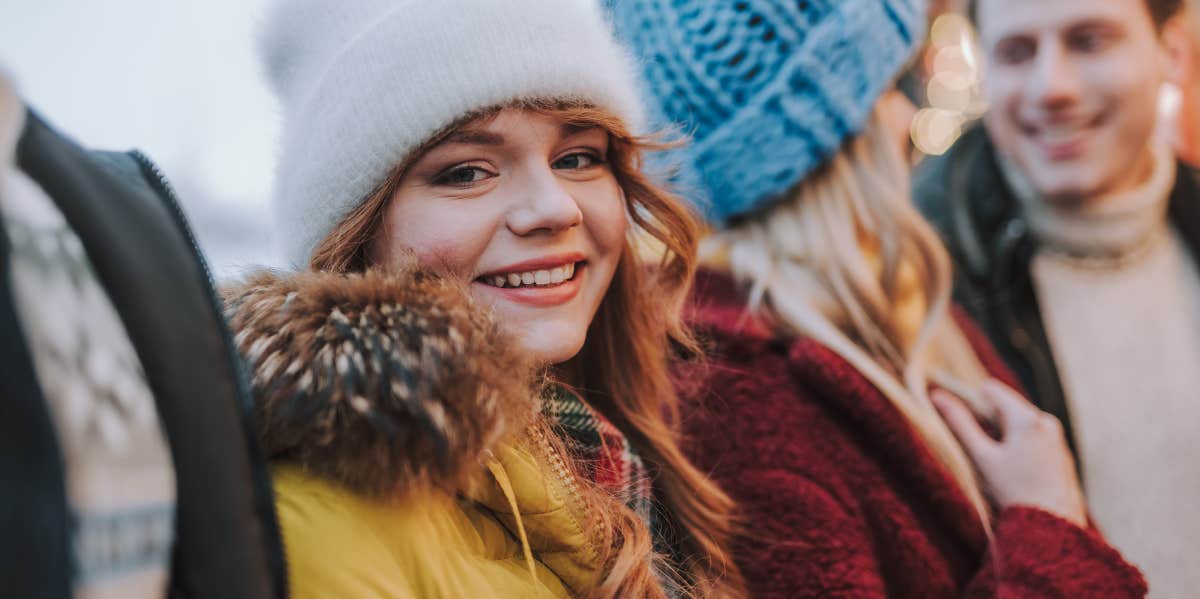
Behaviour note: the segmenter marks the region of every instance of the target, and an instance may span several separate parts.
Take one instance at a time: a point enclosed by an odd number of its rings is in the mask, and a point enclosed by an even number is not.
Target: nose
[[[1032,69],[1027,80],[1026,91],[1026,99],[1029,103],[1042,109],[1051,110],[1062,108],[1072,105],[1080,99],[1080,81],[1078,71],[1062,44],[1055,41],[1046,41],[1040,44]]]
[[[511,232],[519,236],[525,236],[541,233],[552,234],[566,230],[581,224],[583,216],[578,203],[564,184],[549,166],[540,166],[530,170],[525,178],[527,186],[524,196],[525,200],[517,204],[510,212],[507,219],[507,225]]]

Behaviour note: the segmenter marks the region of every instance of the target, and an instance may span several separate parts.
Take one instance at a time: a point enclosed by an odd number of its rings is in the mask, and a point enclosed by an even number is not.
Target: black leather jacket
[[[285,569],[268,474],[254,435],[252,403],[246,374],[234,347],[206,265],[171,190],[154,165],[140,153],[89,153],[57,133],[30,111],[17,146],[18,167],[46,190],[80,239],[100,281],[122,321],[144,369],[171,452],[177,482],[176,535],[170,571],[170,597],[226,599],[284,599],[287,595]],[[8,269],[8,240],[0,228],[0,475],[0,596],[65,599],[73,596],[71,585],[70,519],[65,492],[63,460],[13,305]]]
[[[954,298],[983,328],[1003,358],[1014,369],[1034,404],[1061,419],[1073,448],[1076,444],[1067,403],[1044,327],[1029,267],[1037,246],[1015,196],[1000,173],[994,148],[982,127],[977,126],[966,133],[947,154],[926,161],[914,176],[914,201],[939,232],[952,257],[955,269]],[[1200,189],[1196,171],[1180,163],[1170,201],[1169,216],[1194,256],[1200,257]]]

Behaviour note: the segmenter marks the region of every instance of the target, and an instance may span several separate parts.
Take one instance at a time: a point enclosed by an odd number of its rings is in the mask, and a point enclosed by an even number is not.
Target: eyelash
[[[591,161],[591,164],[583,167],[579,167],[570,170],[583,170],[589,168],[593,168],[605,164],[605,159],[600,153],[594,150],[579,150],[563,156],[556,160],[553,164],[557,164],[566,159],[579,156],[585,157]]]
[[[451,181],[455,176],[467,172],[480,172],[487,176],[495,176],[495,174],[483,168],[477,166],[459,165],[450,168],[446,170],[434,177],[433,182],[436,185],[456,187],[466,187],[479,182],[482,178],[466,182]]]
[[[484,173],[485,177],[497,175],[481,167],[466,165],[459,165],[450,168],[435,176],[432,182],[436,185],[459,187],[466,187],[479,182],[482,178],[466,182],[451,181],[456,176],[471,171]],[[605,164],[606,160],[596,150],[575,151],[559,158],[552,163],[551,168],[568,158],[581,156],[591,161],[588,165],[565,170],[583,170],[596,167]]]

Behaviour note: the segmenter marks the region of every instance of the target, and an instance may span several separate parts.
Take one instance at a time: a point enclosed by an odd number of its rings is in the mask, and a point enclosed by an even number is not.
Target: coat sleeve
[[[750,519],[770,523],[770,530],[755,530],[743,550],[753,556],[742,561],[745,578],[753,580],[762,597],[819,596],[846,599],[883,599],[889,597],[881,566],[876,560],[864,519],[816,482],[788,472],[748,470],[738,477],[746,490],[739,496]],[[1126,562],[1095,530],[1086,530],[1035,508],[1012,508],[1003,512],[995,523],[994,538],[982,565],[961,594],[970,599],[996,598],[1055,599],[1066,597],[1105,597],[1111,599],[1136,599],[1145,597],[1148,589],[1140,571]]]
[[[1031,507],[1013,507],[1003,511],[994,523],[993,539],[980,572],[969,584],[966,595],[972,598],[1013,597],[1043,598],[1070,597],[1143,598],[1148,594],[1147,583],[1139,570],[1130,564],[1093,529],[1085,529],[1045,511]]]

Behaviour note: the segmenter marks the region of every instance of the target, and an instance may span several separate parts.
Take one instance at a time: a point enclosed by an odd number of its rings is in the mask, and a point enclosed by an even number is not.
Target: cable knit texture
[[[702,206],[715,223],[762,208],[780,196],[835,153],[845,140],[861,131],[879,95],[888,87],[923,37],[927,8],[923,0],[767,0],[710,2],[671,0],[608,0],[618,34],[642,58],[645,86],[661,124],[678,124],[694,141],[677,154],[680,182],[691,194],[696,189],[707,190]]]
[[[991,544],[965,496],[889,400],[842,358],[811,340],[778,338],[760,321],[745,318],[743,295],[728,276],[701,272],[691,312],[693,323],[715,352],[703,375],[685,371],[680,378],[694,381],[684,388],[687,404],[684,422],[687,450],[739,503],[748,532],[735,553],[754,597],[948,598],[953,597],[1054,598],[1081,597],[1142,598],[1147,590],[1141,575],[1094,531],[1083,529],[1048,513],[1031,508],[1009,508],[996,516]],[[955,316],[988,370],[1012,385],[1013,379],[966,317]]]
[[[264,22],[260,38],[266,74],[282,106],[283,126],[273,203],[288,257],[296,266],[306,265],[312,249],[335,225],[386,179],[386,174],[429,138],[468,114],[522,100],[541,99],[575,101],[603,108],[622,118],[633,131],[641,131],[643,118],[629,57],[612,38],[611,30],[595,0],[275,0]]]

